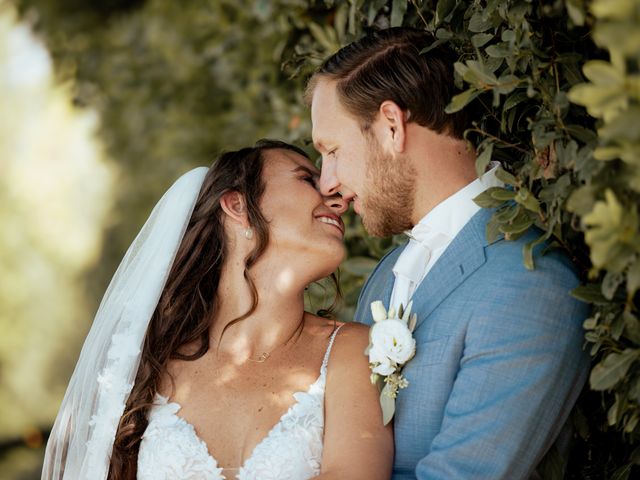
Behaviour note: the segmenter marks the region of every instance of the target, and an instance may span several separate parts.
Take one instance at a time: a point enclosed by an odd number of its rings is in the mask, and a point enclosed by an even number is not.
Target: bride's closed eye
[[[297,177],[301,180],[311,184],[314,188],[318,189],[318,184],[320,175],[313,170],[305,166],[299,166],[292,171],[300,173],[299,177]]]
[[[305,175],[301,177],[302,180],[309,183],[315,188],[317,189],[318,179],[318,177],[317,176]]]

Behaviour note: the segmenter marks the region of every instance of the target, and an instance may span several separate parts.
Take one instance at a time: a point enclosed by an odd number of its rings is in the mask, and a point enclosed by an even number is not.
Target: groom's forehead
[[[319,153],[325,153],[337,147],[336,142],[343,142],[347,140],[360,131],[358,122],[345,108],[342,104],[337,93],[335,80],[321,79],[317,82],[313,93],[311,107],[312,130],[311,134],[314,147]]]
[[[341,106],[337,95],[336,86],[336,82],[332,80],[321,79],[316,84],[313,94],[311,104],[311,109],[312,119],[314,123],[320,122],[324,120],[329,122],[336,113],[341,113]]]

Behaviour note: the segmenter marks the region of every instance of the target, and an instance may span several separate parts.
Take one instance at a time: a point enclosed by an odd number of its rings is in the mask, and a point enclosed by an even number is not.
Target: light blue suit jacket
[[[533,230],[517,241],[499,240],[489,246],[484,229],[493,211],[481,210],[469,221],[432,268],[413,296],[413,311],[418,315],[418,325],[414,333],[417,344],[416,355],[402,371],[411,384],[399,392],[394,423],[396,451],[392,479],[448,480],[465,479],[517,480],[529,477],[560,431],[584,383],[588,370],[588,356],[583,350],[583,321],[588,315],[588,306],[570,297],[569,292],[579,284],[572,263],[558,251],[535,255],[536,269],[528,272],[523,265],[522,246],[541,234]],[[392,268],[404,247],[399,247],[382,259],[363,288],[356,312],[356,321],[372,324],[370,303],[380,299],[388,307],[394,280]]]

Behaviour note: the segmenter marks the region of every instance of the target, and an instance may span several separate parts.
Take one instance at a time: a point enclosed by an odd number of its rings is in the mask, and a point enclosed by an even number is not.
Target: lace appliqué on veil
[[[140,352],[140,344],[136,340],[141,334],[131,320],[133,316],[133,309],[125,307],[121,320],[124,325],[122,333],[113,334],[111,345],[107,353],[107,364],[97,377],[97,381],[100,386],[98,391],[96,412],[89,421],[90,433],[90,438],[87,443],[87,463],[93,469],[99,469],[104,463],[100,452],[108,451],[109,443],[112,443],[115,436],[119,420],[125,408],[125,401],[132,389],[133,385],[125,380],[127,376],[127,369],[132,357],[137,357]]]

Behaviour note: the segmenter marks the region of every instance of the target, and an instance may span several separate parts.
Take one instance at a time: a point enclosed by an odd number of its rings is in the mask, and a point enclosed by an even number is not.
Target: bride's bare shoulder
[[[369,341],[369,326],[355,322],[345,322],[313,316],[310,327],[313,332],[321,337],[325,338],[333,333],[339,327],[333,346],[331,357],[339,363],[343,361],[351,361],[355,357],[359,358],[361,357],[365,358],[363,353]]]
[[[347,322],[342,325],[335,339],[332,355],[334,363],[353,362],[355,358],[357,365],[353,365],[354,368],[359,368],[368,367],[368,361],[363,352],[369,344],[369,327],[363,324],[352,322]]]
[[[369,326],[355,322],[345,322],[317,316],[318,315],[309,315],[306,328],[310,333],[322,336],[327,335],[331,335],[336,329],[340,329],[337,336],[345,339],[345,341],[356,341],[364,339],[368,340]]]

